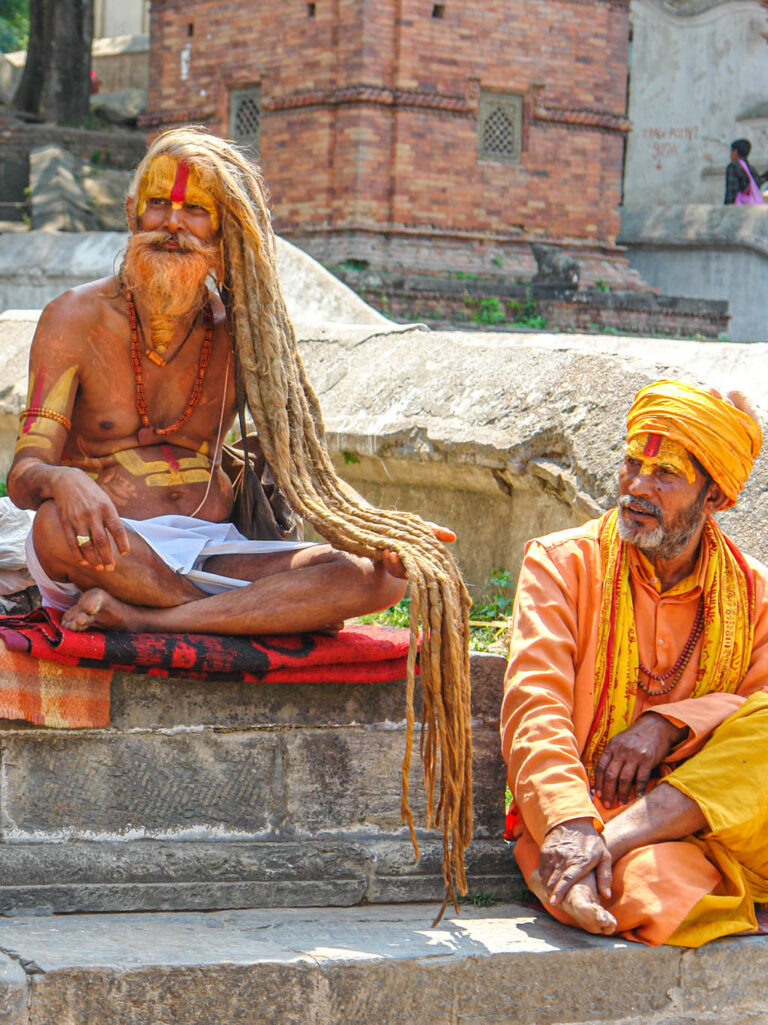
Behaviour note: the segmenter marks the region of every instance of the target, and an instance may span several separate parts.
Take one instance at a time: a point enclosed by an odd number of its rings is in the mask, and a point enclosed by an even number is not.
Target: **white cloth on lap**
[[[142,537],[170,569],[190,579],[205,594],[214,594],[248,585],[249,581],[227,577],[205,571],[203,567],[207,559],[215,555],[242,554],[271,554],[277,552],[286,552],[312,546],[313,542],[290,542],[266,540],[250,541],[230,523],[214,523],[187,516],[165,515],[144,520],[122,519],[125,526]],[[34,550],[31,530],[26,541],[27,565],[40,591],[44,605],[62,610],[73,606],[82,592],[75,584],[52,581],[41,566]]]

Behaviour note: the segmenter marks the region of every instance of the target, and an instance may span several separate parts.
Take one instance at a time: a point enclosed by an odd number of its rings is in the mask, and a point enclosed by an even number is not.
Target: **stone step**
[[[171,842],[0,844],[0,915],[94,912],[189,910],[259,907],[349,906],[366,903],[441,901],[445,892],[441,869],[442,841],[422,835],[418,862],[409,838],[366,838],[357,842],[334,838],[296,842]],[[496,840],[474,840],[466,855],[469,893],[507,900],[522,899],[528,892],[507,845]]]
[[[451,911],[434,930],[429,925],[435,908],[424,904],[340,909],[286,909],[185,913],[26,917],[0,920],[0,1020],[5,1025],[72,1025],[109,1021],[109,1025],[218,1025],[369,1023],[380,1025],[576,1025],[690,1025],[713,1022],[723,1025],[766,1025],[764,976],[768,967],[768,938],[734,938],[691,951],[673,947],[649,948],[620,940],[587,936],[520,905],[464,906],[459,917]]]
[[[190,909],[254,906],[296,906],[441,899],[440,833],[425,829],[425,798],[421,767],[414,753],[410,797],[423,857],[418,863],[400,812],[401,763],[405,745],[403,682],[372,684],[244,684],[233,681],[170,680],[118,672],[113,681],[111,726],[107,729],[55,731],[6,723],[0,734],[0,914],[40,908],[55,912]],[[514,897],[519,883],[502,838],[505,771],[499,750],[498,715],[505,660],[497,656],[472,655],[475,828],[468,859],[471,888],[505,900]]]

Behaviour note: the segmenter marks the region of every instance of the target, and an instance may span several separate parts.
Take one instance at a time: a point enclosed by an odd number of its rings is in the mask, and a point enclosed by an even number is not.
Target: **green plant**
[[[506,314],[503,306],[501,302],[497,297],[492,296],[479,299],[477,303],[473,318],[476,322],[491,325],[500,323],[506,319]]]
[[[369,261],[362,259],[348,258],[337,265],[339,271],[345,271],[360,272],[367,270],[370,266]]]
[[[477,274],[472,272],[457,271],[455,274],[455,278],[458,280],[477,280]]]
[[[511,612],[513,583],[508,570],[499,568],[492,571],[482,600],[474,604],[470,612],[470,649],[475,650],[499,650],[505,647],[505,638],[508,618]]]
[[[507,307],[511,320],[511,326],[516,327],[534,328],[541,329],[547,326],[547,319],[538,312],[536,302],[528,289],[524,300],[513,300],[508,303]]]
[[[503,260],[500,254],[495,254],[491,259],[491,263],[498,268],[501,268],[503,264]]]
[[[506,648],[506,636],[507,619],[511,611],[513,583],[509,572],[504,569],[497,569],[492,572],[482,600],[470,608],[470,649],[474,651],[488,651],[503,652]],[[358,617],[357,622],[402,628],[410,625],[410,599],[407,595],[396,605],[379,613]]]
[[[344,463],[344,465],[351,465],[358,464],[360,461],[357,455],[351,451],[347,450],[342,450],[341,453]]]
[[[0,497],[7,497],[8,494],[6,480],[0,480]]]
[[[484,908],[493,906],[496,903],[494,895],[488,892],[476,892],[474,893],[468,893],[464,896],[459,898],[459,902],[464,905],[471,905],[477,907]]]
[[[365,623],[375,623],[380,625],[403,628],[409,626],[410,618],[410,598],[407,594],[398,604],[381,612],[363,616],[358,618],[358,622]]]
[[[595,279],[594,286],[598,291],[606,293],[611,291],[610,285],[603,279]]]

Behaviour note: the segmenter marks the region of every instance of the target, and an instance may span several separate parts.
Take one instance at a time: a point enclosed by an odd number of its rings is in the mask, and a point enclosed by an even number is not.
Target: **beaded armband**
[[[67,431],[71,430],[71,421],[64,415],[43,407],[30,407],[21,411],[18,419],[23,420],[31,416],[49,419],[63,426]]]

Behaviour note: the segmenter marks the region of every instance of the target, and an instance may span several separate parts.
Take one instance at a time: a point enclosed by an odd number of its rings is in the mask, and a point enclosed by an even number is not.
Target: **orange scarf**
[[[626,544],[621,541],[618,531],[618,512],[615,508],[601,518],[600,541],[603,585],[595,673],[594,715],[583,758],[589,778],[593,782],[595,766],[608,741],[633,723],[638,685],[639,657]],[[698,697],[710,692],[736,692],[749,666],[754,635],[755,613],[754,578],[740,551],[724,534],[712,518],[708,518],[702,536],[706,566],[703,584],[704,624],[700,662],[692,697]]]

